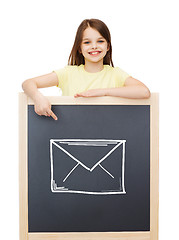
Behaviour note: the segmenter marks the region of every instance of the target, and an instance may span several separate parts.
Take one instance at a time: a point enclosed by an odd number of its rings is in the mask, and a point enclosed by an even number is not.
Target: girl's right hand
[[[45,96],[38,91],[38,88],[42,88],[56,86],[58,85],[58,78],[55,72],[54,72],[34,78],[29,79],[25,80],[22,84],[22,87],[24,91],[34,102],[34,109],[37,114],[40,115],[50,116],[56,120],[57,120],[57,116],[52,112],[51,108],[51,104]]]
[[[46,97],[38,93],[35,97],[34,100],[34,109],[37,114],[41,116],[42,115],[50,117],[50,115],[53,119],[58,120],[57,116],[55,115],[51,109],[51,104]]]

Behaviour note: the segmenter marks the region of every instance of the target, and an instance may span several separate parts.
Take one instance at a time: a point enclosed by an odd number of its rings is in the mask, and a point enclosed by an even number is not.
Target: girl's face
[[[83,35],[82,42],[80,48],[81,52],[84,57],[85,61],[85,65],[88,62],[99,63],[100,61],[103,65],[103,59],[105,56],[108,50],[109,50],[107,41],[106,40],[98,31],[90,27],[87,27],[83,33]]]

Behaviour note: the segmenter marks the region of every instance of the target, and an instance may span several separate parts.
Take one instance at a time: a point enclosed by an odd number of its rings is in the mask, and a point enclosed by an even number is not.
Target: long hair
[[[108,28],[105,23],[100,20],[96,19],[86,19],[82,21],[77,30],[75,39],[74,44],[71,51],[68,61],[68,65],[76,65],[78,66],[82,64],[85,64],[85,61],[83,56],[82,53],[79,52],[83,36],[83,33],[86,28],[90,27],[96,30],[104,37],[107,42],[109,49],[106,54],[103,60],[103,64],[110,65],[113,67],[114,67],[112,59],[112,53],[111,36]]]

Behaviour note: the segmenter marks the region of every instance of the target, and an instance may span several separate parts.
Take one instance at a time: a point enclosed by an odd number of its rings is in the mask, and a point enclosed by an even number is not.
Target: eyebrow
[[[90,38],[84,38],[83,41],[86,40],[90,40]],[[104,37],[99,37],[98,40],[100,39],[104,39]]]

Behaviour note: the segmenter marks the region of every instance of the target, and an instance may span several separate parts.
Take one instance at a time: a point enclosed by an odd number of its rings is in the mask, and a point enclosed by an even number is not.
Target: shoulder
[[[104,65],[105,70],[109,72],[112,71],[110,72],[114,71],[114,67],[113,67],[109,65]]]
[[[126,72],[124,70],[119,67],[114,67],[114,71],[117,72],[121,73]]]
[[[125,71],[118,67],[113,67],[109,65],[104,65],[104,66],[106,70],[106,72],[111,72],[112,74],[119,75],[126,73]]]
[[[125,81],[130,75],[119,67],[113,67],[111,71],[112,71],[112,75],[116,82],[116,87],[120,87],[124,86]]]
[[[114,67],[114,70],[113,70],[115,74],[115,75],[125,78],[129,77],[130,75],[125,71],[119,67]]]
[[[58,69],[57,69],[53,71],[57,74],[58,78],[68,78],[68,76],[72,75],[78,72],[78,68],[80,67],[76,66],[66,65],[65,67]]]
[[[104,65],[104,67],[106,70],[106,71],[114,73],[120,73],[124,72],[121,68],[117,67],[113,67],[109,65]]]
[[[53,71],[60,73],[70,72],[78,70],[79,66],[74,65],[76,66],[68,65],[67,65],[64,67]]]
[[[72,72],[79,71],[82,67],[82,65],[79,66],[75,65],[69,65],[65,66],[64,70],[68,72]]]

